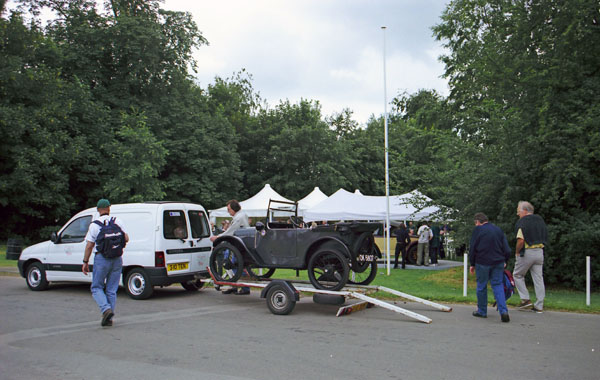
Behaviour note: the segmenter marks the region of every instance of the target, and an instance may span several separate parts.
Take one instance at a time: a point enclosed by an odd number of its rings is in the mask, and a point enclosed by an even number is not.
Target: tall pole
[[[386,202],[386,221],[385,230],[387,262],[387,275],[390,275],[390,269],[391,265],[390,260],[390,218],[389,195],[389,168],[388,145],[388,125],[387,102],[386,68],[386,27],[382,25],[383,35],[383,71],[384,93],[384,124],[385,156],[385,180]]]

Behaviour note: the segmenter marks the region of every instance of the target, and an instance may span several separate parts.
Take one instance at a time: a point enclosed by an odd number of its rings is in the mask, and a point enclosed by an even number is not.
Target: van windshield
[[[192,233],[192,238],[201,238],[210,236],[210,231],[208,221],[204,212],[199,210],[192,210],[188,212]]]

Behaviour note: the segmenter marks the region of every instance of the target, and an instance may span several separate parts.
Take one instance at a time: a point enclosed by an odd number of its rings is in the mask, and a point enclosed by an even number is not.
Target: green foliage
[[[31,22],[26,24],[20,12],[6,13],[0,1],[0,185],[0,212],[7,217],[0,239],[17,235],[33,240],[47,235],[76,211],[94,205],[98,197],[109,196],[115,203],[162,199],[198,202],[210,209],[222,206],[229,198],[245,199],[269,183],[285,197],[298,200],[317,186],[329,194],[341,187],[371,195],[384,195],[384,118],[372,117],[364,128],[359,127],[348,108],[324,120],[318,100],[283,101],[271,109],[253,88],[251,75],[243,70],[226,79],[217,78],[204,90],[194,83],[189,71],[197,69],[191,53],[207,43],[189,13],[163,10],[158,0],[106,0],[102,10],[94,0],[19,0]],[[556,1],[552,0],[452,0],[433,31],[448,51],[442,58],[451,90],[447,99],[430,90],[399,94],[392,102],[389,124],[390,191],[393,195],[417,189],[450,209],[457,243],[468,241],[474,212],[484,212],[506,232],[513,246],[517,201],[530,200],[549,225],[550,244],[546,252],[545,274],[548,282],[582,287],[584,255],[594,256],[593,281],[600,284],[600,265],[593,247],[600,245],[600,54],[593,47],[600,46],[600,7],[595,0]],[[54,10],[55,18],[43,29],[39,17],[43,8]]]
[[[107,171],[106,176],[107,180],[103,184],[103,189],[107,196],[115,203],[140,202],[151,200],[161,200],[165,194],[162,190],[162,184],[158,179],[158,175],[165,163],[166,150],[161,142],[157,140],[146,124],[144,116],[135,113],[131,114],[122,113],[122,120],[123,125],[116,133],[116,138],[105,148],[109,155]]]

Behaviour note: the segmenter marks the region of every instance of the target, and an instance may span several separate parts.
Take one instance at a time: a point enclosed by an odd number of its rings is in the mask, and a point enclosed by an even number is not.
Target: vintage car
[[[339,290],[348,283],[365,285],[371,283],[377,274],[377,258],[382,255],[374,241],[373,233],[378,227],[378,223],[352,222],[341,222],[329,225],[318,225],[306,226],[297,216],[297,203],[270,200],[265,222],[257,222],[255,227],[243,228],[236,231],[233,236],[223,236],[215,240],[209,262],[211,271],[218,281],[236,282],[246,271],[251,277],[260,278],[270,277],[277,268],[308,270],[308,276],[311,283],[315,288],[327,290]]]

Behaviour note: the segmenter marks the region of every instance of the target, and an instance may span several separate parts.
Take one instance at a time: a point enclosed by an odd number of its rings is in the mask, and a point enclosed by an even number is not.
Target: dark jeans
[[[437,264],[438,262],[438,258],[440,250],[440,248],[439,246],[435,247],[432,247],[430,243],[430,253],[431,263],[433,264]]]
[[[485,265],[477,264],[475,265],[477,284],[477,301],[479,314],[483,315],[487,315],[487,297],[488,299],[487,283],[490,282],[497,305],[499,313],[502,314],[508,313],[505,296],[503,283],[504,263],[501,263],[493,265]]]
[[[402,268],[405,268],[406,263],[408,259],[406,247],[406,245],[402,244],[396,244],[395,253],[395,258],[394,267],[397,268],[398,264],[398,260],[400,252],[402,253]]]

